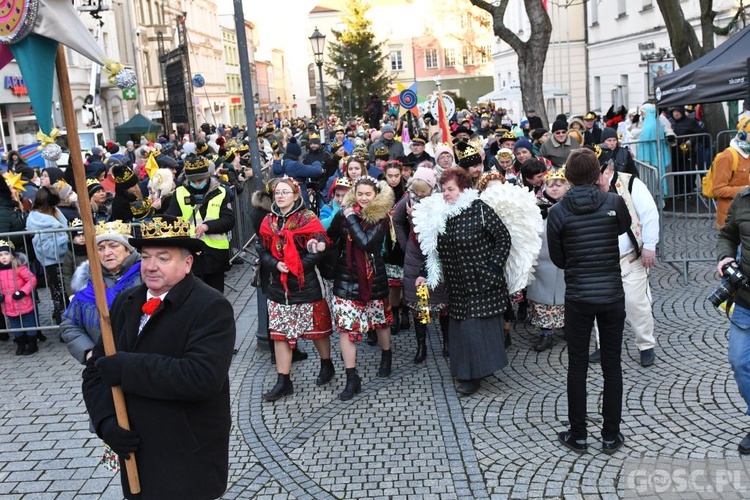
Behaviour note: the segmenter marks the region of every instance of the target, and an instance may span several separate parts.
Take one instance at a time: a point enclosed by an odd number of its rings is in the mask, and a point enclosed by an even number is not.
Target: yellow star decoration
[[[24,185],[29,181],[21,180],[21,173],[13,174],[9,172],[3,174],[6,184],[10,187],[19,191],[26,191]]]

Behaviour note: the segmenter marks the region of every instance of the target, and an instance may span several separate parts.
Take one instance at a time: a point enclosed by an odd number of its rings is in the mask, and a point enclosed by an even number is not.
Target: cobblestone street
[[[224,498],[539,498],[621,497],[625,493],[621,472],[626,458],[737,458],[736,444],[748,429],[744,406],[726,360],[728,322],[704,300],[717,284],[712,264],[691,265],[689,286],[681,283],[679,271],[662,264],[653,271],[652,278],[658,333],[657,362],[652,368],[641,368],[632,335],[626,327],[623,366],[625,388],[623,427],[627,445],[613,456],[602,455],[598,442],[602,385],[600,365],[591,365],[589,380],[589,453],[578,456],[556,443],[556,433],[566,428],[565,368],[567,357],[561,336],[551,350],[538,354],[531,348],[536,338],[532,326],[517,324],[509,352],[510,366],[485,381],[479,394],[464,398],[457,397],[434,325],[430,331],[427,362],[418,366],[411,363],[415,348],[413,332],[394,336],[394,372],[388,380],[375,378],[380,351],[363,343],[359,348],[359,371],[363,379],[362,393],[347,403],[336,399],[345,382],[336,339],[333,356],[337,373],[332,383],[319,389],[314,383],[319,365],[311,343],[302,344],[311,358],[292,367],[295,394],[273,404],[262,402],[260,395],[276,381],[268,352],[256,351],[255,289],[248,285],[252,266],[236,265],[227,277],[237,319],[237,353],[231,370],[234,420],[231,447],[230,484]],[[80,390],[81,367],[71,358],[55,332],[33,357],[15,357],[11,341],[0,344],[0,495],[4,499],[120,498],[119,478],[97,466],[102,450],[101,441],[90,433]]]

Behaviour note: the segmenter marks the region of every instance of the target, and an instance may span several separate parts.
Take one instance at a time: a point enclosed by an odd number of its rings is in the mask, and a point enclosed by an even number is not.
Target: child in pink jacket
[[[37,327],[32,294],[37,285],[37,280],[26,264],[26,257],[22,254],[15,254],[13,245],[10,241],[0,240],[0,304],[10,330]],[[36,330],[26,330],[22,331],[13,331],[14,340],[17,344],[16,355],[29,355],[38,351]]]

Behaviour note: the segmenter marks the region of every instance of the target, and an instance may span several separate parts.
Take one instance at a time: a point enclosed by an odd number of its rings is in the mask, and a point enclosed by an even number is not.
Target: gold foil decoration
[[[428,301],[429,297],[429,290],[427,284],[422,284],[417,287],[416,294],[418,298],[418,303],[419,319],[422,324],[429,324],[431,319],[430,314],[430,309]]]

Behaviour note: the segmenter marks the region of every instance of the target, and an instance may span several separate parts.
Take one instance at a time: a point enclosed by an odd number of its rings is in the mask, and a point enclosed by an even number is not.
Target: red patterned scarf
[[[301,290],[304,285],[304,271],[300,251],[307,252],[306,243],[311,239],[330,243],[322,224],[312,211],[303,209],[295,212],[285,219],[280,227],[279,221],[280,217],[273,213],[267,215],[260,228],[260,236],[262,244],[271,252],[272,256],[285,264],[291,274],[295,276]],[[280,278],[284,290],[288,293],[288,273],[281,273]]]

